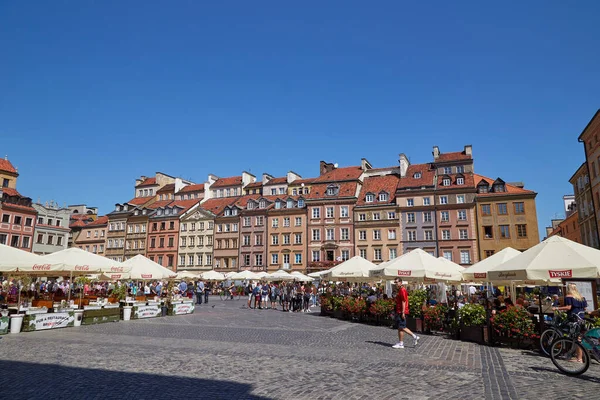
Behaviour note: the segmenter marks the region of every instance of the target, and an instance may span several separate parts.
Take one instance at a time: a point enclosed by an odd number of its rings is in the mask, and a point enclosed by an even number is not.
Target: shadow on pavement
[[[12,389],[11,398],[43,399],[97,399],[169,399],[173,398],[234,399],[269,400],[269,398],[250,394],[252,385],[230,381],[222,381],[198,378],[170,376],[152,374],[69,367],[51,364],[41,364],[0,360],[0,384],[5,394],[9,394],[6,390]],[[132,363],[144,362],[140,360],[132,360]]]
[[[384,342],[378,341],[365,341],[365,343],[373,344],[383,346],[389,348],[393,345],[392,344]]]
[[[567,378],[579,379],[582,380],[596,383],[600,383],[600,379],[595,377],[587,376],[585,374],[577,376],[568,376],[563,374],[556,368],[535,367],[531,367],[531,369],[537,372],[552,372]]]

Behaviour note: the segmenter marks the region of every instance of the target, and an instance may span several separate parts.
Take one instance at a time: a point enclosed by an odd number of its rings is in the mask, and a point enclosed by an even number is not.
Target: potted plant
[[[91,282],[89,278],[85,276],[80,276],[75,279],[75,283],[79,290],[79,300],[77,309],[74,312],[75,318],[74,322],[74,326],[81,326],[84,311],[83,308],[83,301],[84,291],[85,285]]]
[[[339,296],[335,296],[331,297],[331,303],[333,312],[332,317],[335,318],[341,319],[342,317],[343,312],[341,308],[343,297]]]
[[[126,298],[128,293],[128,289],[126,284],[122,284],[120,285],[115,285],[113,289],[110,294],[110,297],[116,299],[120,302]],[[123,309],[123,320],[127,321],[131,319],[132,307],[126,304],[122,307]]]
[[[460,325],[460,335],[462,340],[475,342],[481,344],[485,342],[484,328],[486,321],[486,312],[484,306],[480,304],[472,303],[470,304],[466,304],[458,310],[457,314]]]
[[[528,312],[522,307],[511,306],[495,315],[491,320],[496,339],[500,342],[514,344],[518,347],[527,341],[532,341],[539,338],[536,328],[530,317]]]
[[[375,317],[375,323],[378,325],[386,324],[390,322],[390,314],[393,312],[395,304],[393,299],[379,299],[372,303],[369,309],[370,314]]]
[[[438,304],[433,307],[428,307],[423,311],[423,315],[425,324],[425,328],[430,331],[436,331],[440,332],[444,330],[444,322],[448,309],[446,305]]]
[[[427,291],[423,289],[412,290],[408,297],[409,305],[409,316],[407,316],[407,326],[410,330],[418,332],[423,332],[423,323],[422,319],[423,315],[423,307],[427,299]]]
[[[22,327],[23,321],[25,315],[21,313],[21,292],[25,291],[25,295],[27,294],[26,292],[28,291],[32,281],[31,277],[27,276],[23,276],[16,282],[17,288],[17,313],[10,316],[10,333],[15,334],[20,332]]]

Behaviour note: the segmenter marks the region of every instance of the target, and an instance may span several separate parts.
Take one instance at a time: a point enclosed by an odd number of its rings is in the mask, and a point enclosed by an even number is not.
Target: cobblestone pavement
[[[158,398],[241,399],[479,399],[596,398],[600,382],[600,365],[594,362],[587,373],[579,378],[569,378],[557,372],[550,360],[527,351],[493,348],[424,334],[417,348],[409,337],[405,341],[406,349],[396,351],[390,347],[397,339],[395,330],[341,321],[312,314],[294,314],[271,310],[248,310],[242,308],[243,300],[226,301],[214,300],[209,306],[203,305],[193,315],[159,318],[8,335],[0,339],[0,383],[4,393],[11,387],[10,397],[17,398],[154,399]]]

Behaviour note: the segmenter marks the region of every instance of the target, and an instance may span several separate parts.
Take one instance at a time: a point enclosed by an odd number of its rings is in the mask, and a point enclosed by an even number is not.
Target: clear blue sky
[[[538,194],[538,217],[541,228],[562,211],[562,195],[573,191],[567,181],[583,160],[583,146],[576,139],[600,104],[599,1],[533,1],[521,2],[442,1],[420,2],[309,1],[305,2],[259,1],[87,1],[5,1],[0,4],[0,154],[8,156],[21,172],[18,189],[31,198],[71,204],[82,203],[99,206],[102,213],[133,196],[134,178],[160,171],[201,182],[211,173],[227,177],[248,170],[257,175],[266,172],[279,176],[291,169],[306,177],[316,176],[320,159],[355,166],[363,156],[378,167],[396,164],[398,153],[405,152],[414,163],[430,161],[433,144],[444,152],[461,150],[464,144],[473,144],[476,172],[508,181],[523,181]]]

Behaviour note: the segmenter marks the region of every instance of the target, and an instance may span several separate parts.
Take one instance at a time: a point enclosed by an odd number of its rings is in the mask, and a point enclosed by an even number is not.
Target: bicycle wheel
[[[227,296],[225,292],[224,291],[220,291],[219,294],[220,299],[223,301],[227,299]]]
[[[550,329],[545,330],[540,337],[540,347],[542,351],[546,356],[550,356],[550,347],[554,340],[558,339],[562,334],[557,331],[557,330],[553,328],[548,328]]]
[[[583,374],[589,368],[590,360],[587,352],[579,342],[570,338],[559,338],[552,343],[550,349],[550,354],[553,364],[562,372],[567,375],[572,376]],[[583,362],[578,362],[574,361],[580,356]]]

